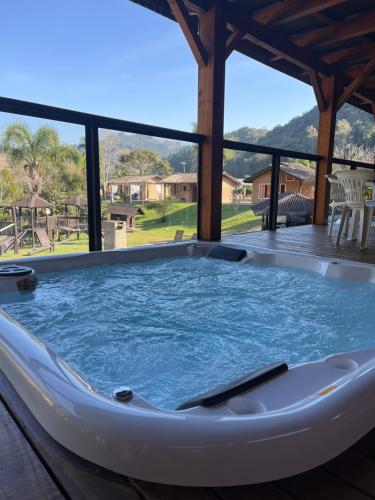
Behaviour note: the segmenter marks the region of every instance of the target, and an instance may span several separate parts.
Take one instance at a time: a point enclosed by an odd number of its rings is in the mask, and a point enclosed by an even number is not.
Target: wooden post
[[[18,235],[17,216],[16,207],[13,206],[12,209],[12,215],[14,227],[14,253],[16,256],[19,252],[19,244],[18,239],[19,233]]]
[[[200,37],[207,54],[207,64],[199,66],[198,101],[198,132],[207,137],[200,146],[198,177],[198,239],[208,241],[221,240],[221,211],[223,160],[224,95],[225,91],[226,26],[220,2],[216,2],[209,10],[202,13],[200,17]]]
[[[325,175],[331,173],[332,165],[336,120],[338,89],[338,84],[336,75],[332,75],[322,79],[322,90],[326,105],[325,109],[319,112],[318,142],[317,149],[317,154],[322,157],[317,166],[316,181],[314,216],[314,224],[326,224],[328,217],[329,193],[328,183]]]
[[[31,208],[31,217],[32,235],[32,247],[34,250],[35,246],[35,223],[34,208]]]

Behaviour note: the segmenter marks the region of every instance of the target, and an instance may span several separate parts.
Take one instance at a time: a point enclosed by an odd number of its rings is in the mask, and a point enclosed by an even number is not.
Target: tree
[[[336,125],[335,136],[335,141],[339,146],[344,147],[346,143],[347,143],[352,129],[350,124],[348,120],[344,118],[345,119],[338,120]]]
[[[168,175],[171,171],[171,167],[168,161],[160,158],[155,152],[144,150],[137,150],[121,155],[118,172],[121,175],[146,175],[150,174],[161,175]]]
[[[165,199],[158,201],[160,202],[155,203],[155,209],[160,216],[160,220],[161,222],[165,222],[166,220],[166,216],[170,210],[173,203],[173,202],[172,198],[165,198]]]
[[[16,179],[12,174],[9,168],[5,168],[0,171],[0,205],[5,204],[11,204],[22,196],[22,189]]]
[[[184,172],[193,173],[197,172],[198,158],[198,147],[195,145],[189,145],[185,146],[173,153],[168,156],[168,160],[174,172]]]
[[[48,181],[51,173],[51,168],[55,167],[69,161],[76,161],[79,157],[79,153],[77,149],[69,145],[62,143],[56,130],[49,126],[42,126],[34,134],[26,124],[22,123],[14,123],[6,128],[3,135],[2,146],[3,150],[11,161],[14,166],[23,161],[26,177],[25,182],[29,191],[38,193],[41,191],[46,180]]]
[[[351,143],[347,143],[343,144],[336,144],[334,147],[334,157],[339,158],[359,161],[367,163],[374,164],[375,152],[373,149],[368,148],[363,145],[359,145]]]
[[[117,165],[121,155],[121,141],[119,135],[109,131],[105,131],[102,135],[100,142],[100,154],[101,176],[101,180],[103,187],[104,194],[107,192],[107,186],[111,176],[113,176]]]
[[[311,152],[315,152],[316,150],[316,145],[318,136],[318,132],[316,128],[312,125],[308,125],[306,128],[306,133],[311,142]]]

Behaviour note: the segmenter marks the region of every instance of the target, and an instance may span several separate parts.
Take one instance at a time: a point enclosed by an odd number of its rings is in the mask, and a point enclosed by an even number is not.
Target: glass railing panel
[[[55,255],[88,251],[88,240],[86,166],[84,142],[84,127],[76,125],[4,113],[0,113],[1,140],[0,161],[0,259],[12,259],[16,257]]]
[[[224,238],[235,235],[251,232],[261,231],[264,227],[264,216],[268,209],[269,205],[271,171],[269,167],[271,163],[271,159],[269,155],[251,153],[247,152],[230,150],[224,150],[224,171],[222,183],[222,237]]]
[[[298,226],[312,224],[314,211],[316,182],[316,162],[312,161],[286,158],[281,158],[279,180],[279,186],[277,220],[277,228],[281,228]]]
[[[198,157],[198,145],[173,140],[105,130],[99,130],[101,190],[101,205],[104,240],[103,245],[104,249],[129,247],[193,239],[197,237]]]

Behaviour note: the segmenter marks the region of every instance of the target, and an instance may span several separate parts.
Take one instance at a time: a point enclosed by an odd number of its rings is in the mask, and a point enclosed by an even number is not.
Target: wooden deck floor
[[[375,499],[375,429],[350,449],[325,465],[303,474],[272,483],[228,488],[186,488],[152,484],[124,477],[98,467],[74,455],[51,438],[34,418],[0,370],[0,500],[42,500],[46,499],[101,500],[123,499],[136,500],[327,500],[358,500]],[[360,253],[355,242],[344,241],[337,249],[333,239],[328,238],[325,227],[304,226],[269,232],[246,233],[225,238],[228,242],[264,248],[271,248],[339,259],[348,259],[364,262],[375,263],[375,242],[372,241],[368,250]]]
[[[335,245],[336,238],[327,236],[327,226],[320,226],[307,225],[280,229],[276,231],[264,231],[244,233],[226,237],[222,240],[232,243],[295,252],[305,254],[328,257],[336,259],[345,259],[374,264],[375,262],[375,239],[370,239],[368,249],[360,251],[358,246],[358,242],[342,239],[339,246]]]
[[[226,488],[191,488],[160,485],[126,478],[94,465],[78,457],[60,445],[47,434],[29,411],[7,380],[0,371],[0,500],[58,500],[62,499],[83,500],[254,500],[366,500],[375,498],[375,429],[349,450],[323,466],[302,474],[283,480],[265,484]]]

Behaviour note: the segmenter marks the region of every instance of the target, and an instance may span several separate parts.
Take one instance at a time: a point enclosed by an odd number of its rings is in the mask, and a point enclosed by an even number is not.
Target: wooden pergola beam
[[[259,22],[269,25],[280,25],[288,23],[319,12],[323,10],[346,2],[348,0],[286,0],[286,1],[273,4],[264,8],[252,17]]]
[[[278,58],[297,66],[303,69],[306,74],[311,70],[315,71],[318,76],[326,76],[336,73],[345,86],[350,84],[351,78],[338,70],[334,64],[328,64],[317,55],[309,49],[303,48],[298,46],[292,41],[285,38],[285,34],[279,32],[277,28],[270,29],[266,26],[245,15],[243,11],[231,3],[225,0],[221,0],[220,4],[225,11],[227,26],[231,32],[238,30],[245,33],[244,39],[248,41],[239,41],[235,49],[243,53],[251,53],[251,43],[266,50],[274,55],[272,62],[277,62]],[[374,92],[362,86],[355,94],[363,101],[369,103],[375,100]],[[189,4],[202,8],[205,6],[202,0],[190,0]],[[336,27],[336,24],[321,29],[331,29]],[[249,51],[244,50],[245,43],[249,46]],[[285,71],[298,79],[298,75]],[[350,23],[355,21],[359,18],[355,18]],[[259,58],[257,58],[262,62],[268,64]],[[369,17],[373,15],[370,11]],[[303,76],[302,80],[307,80]],[[344,23],[339,23],[340,26]]]
[[[337,109],[340,109],[344,103],[346,103],[362,84],[375,68],[375,56],[366,64],[365,64],[348,86],[346,86],[341,94],[338,99]]]
[[[276,28],[271,30],[266,26],[250,18],[245,16],[234,6],[226,2],[226,14],[228,25],[232,26],[231,30],[238,29],[246,33],[245,38],[253,43],[286,60],[306,70],[312,69],[326,76],[332,72],[332,68],[327,64],[322,61],[308,50],[302,49],[278,33]]]
[[[375,30],[375,10],[369,12],[364,15],[356,17],[308,32],[293,38],[293,42],[300,47],[320,47],[344,41],[363,35],[374,32]]]
[[[375,80],[368,78],[370,79],[367,79],[365,84],[366,86],[366,88],[370,89],[375,90]]]
[[[168,3],[174,16],[180,27],[188,43],[197,62],[199,66],[204,66],[207,62],[207,53],[198,34],[195,29],[192,23],[187,9],[185,5],[183,0],[168,0]]]
[[[296,75],[294,71],[292,71],[293,66],[287,61],[280,57],[279,59],[274,58],[268,61],[268,66],[289,76],[297,79],[305,83],[309,83],[307,71]],[[263,64],[264,64],[264,58],[260,54],[260,48],[254,44],[250,44],[245,40],[241,40],[238,44],[235,50]]]
[[[270,28],[247,15],[246,10],[241,8],[227,0],[220,0],[220,4],[225,11],[227,27],[232,32],[238,30],[245,33],[244,39],[238,41],[235,50],[252,56],[253,46],[257,46],[273,55],[272,59],[260,56],[254,57],[259,61],[303,81],[309,81],[307,75],[310,70],[315,71],[318,77],[328,76],[335,73],[345,86],[349,85],[352,79],[336,66],[334,61],[328,63],[324,60],[324,56],[320,56],[314,51],[314,47],[308,48],[302,48],[294,43],[299,37],[290,40],[286,39],[285,33],[281,32],[277,27]],[[345,32],[349,28],[354,30],[355,34],[373,31],[373,19],[375,15],[375,11],[370,11],[364,16],[353,18],[339,23],[322,12],[316,12],[312,15],[321,17],[324,22],[331,23],[321,30],[330,30],[332,36],[338,31],[337,37],[354,37],[354,32]],[[363,85],[354,94],[351,100],[356,105],[368,111],[370,103],[375,101],[374,91]],[[185,0],[185,5],[194,12],[199,13],[205,12],[212,4],[212,0]],[[305,74],[300,74],[293,69],[293,65],[302,69]],[[312,36],[310,32],[302,36]],[[314,33],[322,31],[318,30],[313,30]],[[305,0],[301,5],[311,0]],[[327,35],[327,31],[322,32]],[[362,27],[364,22],[366,26]]]
[[[347,64],[353,61],[360,60],[361,58],[368,59],[375,55],[375,43],[371,42],[366,43],[352,47],[336,50],[323,55],[322,58],[323,61],[329,64],[343,63]]]
[[[236,28],[246,33],[244,39],[248,40],[260,47],[302,68],[307,74],[312,70],[318,75],[328,76],[334,73],[341,79],[344,85],[349,85],[351,79],[344,74],[340,72],[332,65],[328,64],[321,60],[307,49],[303,49],[297,46],[293,43],[287,40],[278,33],[276,28],[271,31],[266,27],[254,20],[245,18],[232,6],[226,6],[227,23],[229,23],[229,27],[233,32]],[[362,87],[356,94],[365,101],[372,102],[375,98],[374,93]]]
[[[208,56],[207,65],[199,67],[198,80],[198,132],[206,137],[200,147],[200,166],[198,174],[198,239],[206,241],[218,241],[221,237],[222,180],[223,170],[223,143],[224,113],[226,50],[226,24],[221,2],[215,2],[210,9],[200,15],[200,36]]]
[[[327,224],[329,197],[329,190],[327,181],[325,175],[331,173],[334,144],[337,106],[336,107],[339,88],[338,78],[334,75],[322,79],[322,89],[327,108],[323,111],[320,111],[319,116],[317,153],[321,158],[318,165],[316,177],[315,207],[314,212],[314,224]]]
[[[240,41],[241,41],[245,34],[244,32],[237,29],[235,31],[231,32],[226,41],[226,58],[228,58],[235,49]]]
[[[323,93],[320,79],[316,72],[313,70],[309,70],[308,73],[311,85],[312,85],[316,99],[319,111],[321,112],[325,111],[326,107],[326,102]]]

